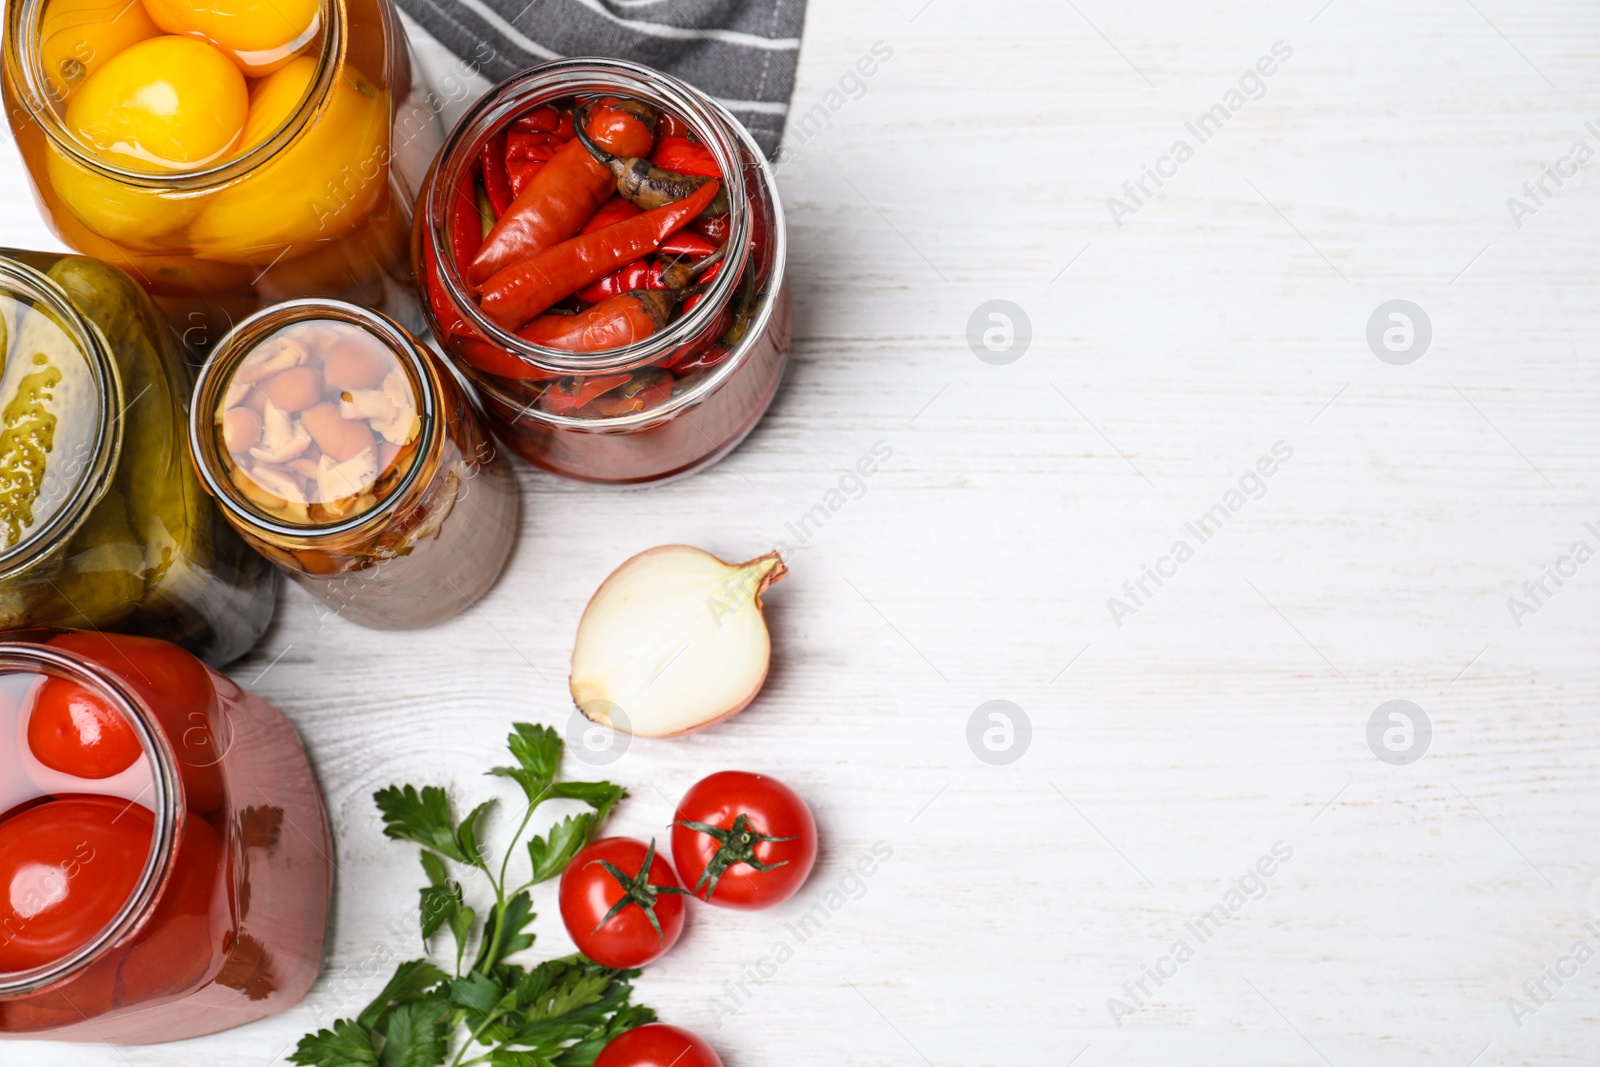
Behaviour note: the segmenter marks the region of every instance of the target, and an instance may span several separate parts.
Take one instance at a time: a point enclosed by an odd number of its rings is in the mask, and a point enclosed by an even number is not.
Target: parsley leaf
[[[536,806],[549,797],[559,765],[563,742],[553,728],[524,723],[513,723],[513,732],[508,739],[508,748],[518,763],[517,767],[495,767],[488,773],[514,779],[521,785],[531,805]]]
[[[594,813],[585,812],[575,816],[569,816],[551,828],[546,836],[530,838],[528,845],[532,868],[532,883],[539,883],[560,874],[576,853],[584,847],[598,818]]]
[[[447,977],[444,971],[428,961],[419,959],[405,962],[398,966],[394,975],[379,994],[363,1011],[356,1020],[357,1025],[368,1030],[377,1028],[391,1005],[407,1003],[421,998],[431,993]]]
[[[609,782],[556,782],[553,787],[553,795],[558,797],[581,800],[595,809],[597,822],[604,820],[616,803],[627,796],[626,789]]]
[[[417,843],[427,884],[419,889],[419,924],[424,945],[448,925],[456,944],[454,976],[424,958],[402,962],[378,996],[354,1019],[342,1019],[301,1039],[290,1061],[303,1067],[440,1067],[450,1061],[489,1064],[493,1067],[589,1067],[610,1038],[655,1018],[649,1008],[631,1004],[633,972],[607,969],[577,956],[545,961],[529,969],[505,961],[534,946],[532,886],[559,875],[627,792],[615,783],[557,781],[564,742],[550,727],[516,723],[507,743],[517,766],[495,767],[490,773],[515,779],[528,800],[513,840],[499,852],[498,875],[488,861],[484,824],[494,802],[484,802],[457,822],[447,793],[439,787],[390,786],[373,794],[389,838]],[[522,886],[508,888],[506,866],[540,803],[551,798],[578,800],[593,809],[565,817],[527,843],[532,876]],[[481,881],[453,877],[451,863],[474,868],[474,879],[486,876],[493,894],[476,937],[479,912],[467,902],[467,890]]]
[[[385,1041],[380,1060],[381,1067],[436,1067],[446,1059],[448,1030],[447,1025],[448,1001],[439,995],[398,1006],[390,1013],[385,1031]]]
[[[294,1053],[289,1057],[290,1062],[308,1067],[378,1067],[379,1061],[370,1032],[353,1021],[344,1019],[336,1021],[331,1030],[324,1029],[305,1036],[300,1040]]]
[[[413,841],[451,859],[464,863],[473,863],[458,839],[448,797],[444,789],[430,786],[418,791],[415,787],[408,785],[402,788],[390,786],[374,794],[374,799],[384,819],[384,833],[392,839]]]

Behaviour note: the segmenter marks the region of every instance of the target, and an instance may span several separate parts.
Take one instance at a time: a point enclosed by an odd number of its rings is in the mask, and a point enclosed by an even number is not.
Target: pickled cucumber
[[[11,549],[41,528],[70,497],[90,463],[101,398],[86,358],[76,342],[47,311],[34,305],[20,306],[16,334],[0,378],[0,549]]]

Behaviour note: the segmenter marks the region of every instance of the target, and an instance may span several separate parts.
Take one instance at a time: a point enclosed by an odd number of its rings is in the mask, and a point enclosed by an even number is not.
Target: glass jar
[[[119,266],[143,284],[197,349],[217,341],[238,318],[280,300],[310,295],[342,296],[420,325],[406,251],[415,194],[442,133],[435,97],[414,86],[407,41],[389,0],[279,0],[229,20],[201,0],[18,0],[8,5],[3,74],[4,102],[40,208],[58,237],[76,250]],[[291,17],[307,26],[279,48],[264,51],[263,20]],[[165,112],[141,105],[147,98],[161,98]]]
[[[286,303],[247,319],[219,345],[202,370],[190,419],[191,453],[205,483],[241,536],[335,611],[360,624],[380,630],[430,626],[464,611],[491,587],[514,547],[519,513],[518,489],[511,467],[500,457],[457,380],[417,338],[382,315],[335,301],[305,300]]]
[[[0,1037],[134,1044],[176,1040],[216,1032],[284,1011],[305,996],[319,970],[331,890],[331,841],[322,799],[296,731],[278,710],[171,644],[143,638],[77,631],[31,630],[0,635],[0,896]],[[94,714],[97,744],[89,749],[63,723]]]
[[[679,80],[644,66],[612,59],[572,59],[541,65],[499,84],[470,109],[448,137],[423,186],[412,243],[413,269],[425,296],[425,313],[441,346],[480,394],[495,433],[515,452],[547,471],[583,481],[615,483],[651,482],[692,472],[720,459],[749,433],[776,395],[792,337],[789,296],[784,277],[787,236],[772,175],[752,138],[722,106]],[[643,101],[679,122],[712,155],[728,198],[725,260],[695,306],[650,336],[628,346],[583,354],[530,343],[483,314],[456,253],[455,224],[477,225],[475,213],[458,209],[474,201],[475,171],[486,144],[532,110],[547,104],[609,96]]]
[[[207,498],[186,456],[186,411],[193,379],[169,328],[145,294],[124,273],[94,260],[70,255],[0,250],[0,350],[5,362],[0,374],[0,629],[47,625],[119,630],[172,640],[216,666],[247,652],[269,625],[276,600],[276,575],[234,533]]]

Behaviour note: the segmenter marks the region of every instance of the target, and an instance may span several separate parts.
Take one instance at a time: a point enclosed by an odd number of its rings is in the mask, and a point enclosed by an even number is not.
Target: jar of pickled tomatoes
[[[135,1044],[168,1041],[216,1032],[284,1011],[305,996],[319,970],[331,890],[331,842],[323,801],[296,731],[279,711],[175,646],[151,639],[78,631],[32,630],[0,634],[0,966],[0,1037]]]
[[[783,216],[771,172],[753,139],[721,105],[675,78],[637,64],[612,59],[572,59],[537,66],[491,89],[457,124],[436,158],[419,201],[412,245],[413,266],[436,340],[479,392],[494,431],[513,451],[551,473],[595,483],[644,483],[687,474],[722,458],[752,430],[776,394],[788,355],[791,331]]]
[[[276,600],[276,574],[232,530],[203,491],[186,454],[187,410],[194,379],[169,325],[129,276],[101,262],[76,255],[0,250],[0,630],[43,625],[113,630],[172,640],[212,664],[224,664],[248,651],[269,625]]]
[[[16,0],[8,5],[3,67],[4,102],[39,205],[52,228],[70,247],[123,268],[149,290],[195,348],[213,344],[235,320],[279,300],[312,295],[341,296],[418,324],[406,249],[415,194],[442,132],[434,97],[414,89],[407,41],[389,0]]]
[[[303,300],[284,304],[246,319],[215,349],[201,372],[190,417],[191,452],[204,483],[243,538],[333,610],[353,622],[380,630],[430,626],[466,610],[492,586],[513,549],[518,524],[519,498],[515,476],[480,423],[462,385],[428,348],[392,320],[358,307],[333,301]]]

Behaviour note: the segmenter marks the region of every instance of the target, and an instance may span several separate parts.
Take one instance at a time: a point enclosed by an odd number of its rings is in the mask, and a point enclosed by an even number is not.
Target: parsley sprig
[[[527,807],[497,866],[481,842],[482,823],[494,802],[483,803],[456,821],[447,793],[439,787],[390,786],[374,795],[388,837],[418,843],[428,884],[420,890],[420,925],[424,945],[447,928],[455,945],[452,974],[425,958],[403,962],[378,996],[360,1014],[303,1037],[289,1060],[305,1067],[466,1067],[589,1067],[611,1037],[655,1019],[651,1009],[631,1003],[632,981],[639,971],[607,969],[576,955],[524,967],[505,960],[533,946],[531,887],[559,874],[627,792],[611,782],[557,781],[563,742],[552,728],[516,723],[507,743],[516,765],[495,767],[489,773],[516,780],[527,797]],[[508,886],[510,860],[540,804],[555,797],[582,801],[592,809],[562,818],[542,836],[528,837],[529,876],[518,885]],[[486,878],[495,898],[481,922],[460,878],[452,877],[452,864]]]

